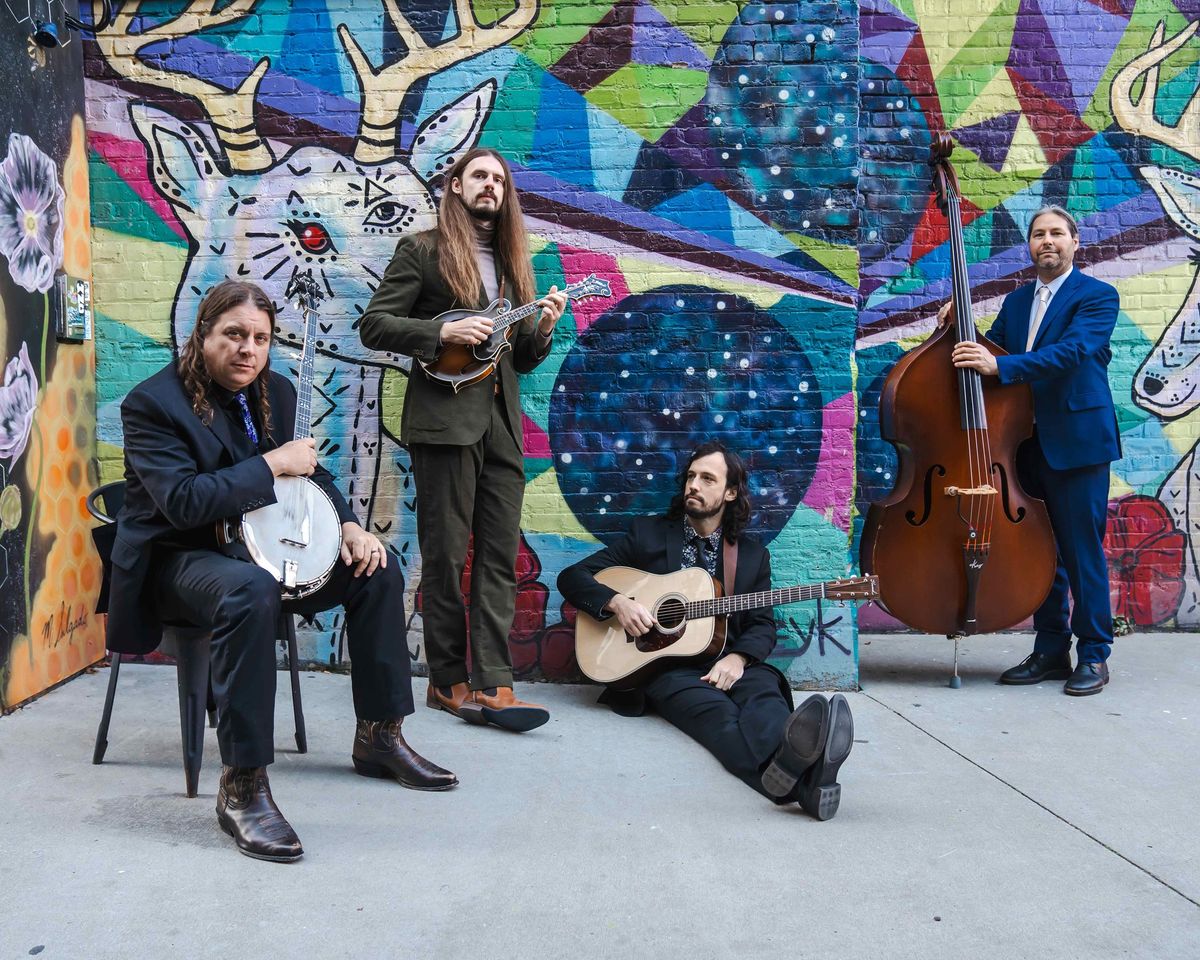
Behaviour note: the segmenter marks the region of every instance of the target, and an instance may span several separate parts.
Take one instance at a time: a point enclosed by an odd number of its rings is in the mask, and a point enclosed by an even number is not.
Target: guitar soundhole
[[[665,632],[675,631],[683,622],[686,614],[684,602],[677,598],[671,597],[664,600],[659,606],[656,619],[661,630]]]

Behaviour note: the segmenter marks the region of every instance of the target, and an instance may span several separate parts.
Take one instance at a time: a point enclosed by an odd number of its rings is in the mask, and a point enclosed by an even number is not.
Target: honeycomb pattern
[[[25,466],[25,478],[30,487],[38,482],[40,458],[41,485],[37,500],[36,539],[33,547],[31,573],[35,578],[30,632],[13,640],[4,703],[17,704],[98,661],[104,654],[103,617],[93,613],[101,579],[101,565],[90,538],[91,519],[84,502],[95,481],[93,467],[95,452],[95,344],[89,341],[79,345],[60,345],[54,355],[52,371],[42,389]],[[67,214],[64,268],[73,276],[90,277],[90,256],[88,248],[88,185],[82,120],[76,117],[70,154],[64,168]],[[39,558],[45,556],[44,572],[39,576]],[[52,337],[46,349],[55,350]]]

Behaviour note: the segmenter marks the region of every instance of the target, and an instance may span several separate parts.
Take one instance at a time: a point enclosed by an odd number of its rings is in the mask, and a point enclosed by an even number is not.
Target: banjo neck
[[[302,290],[298,302],[304,318],[304,331],[298,380],[296,385],[297,397],[293,439],[307,438],[311,435],[312,415],[312,401],[314,372],[316,328],[317,317],[312,305],[312,298]]]

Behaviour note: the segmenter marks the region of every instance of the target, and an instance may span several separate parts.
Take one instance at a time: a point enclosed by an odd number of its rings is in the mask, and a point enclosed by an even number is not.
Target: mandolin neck
[[[540,310],[537,301],[525,305],[508,310],[495,318],[493,329],[494,333],[500,332]],[[577,300],[586,295],[587,287],[587,280],[566,286],[561,292],[565,293],[569,300]]]

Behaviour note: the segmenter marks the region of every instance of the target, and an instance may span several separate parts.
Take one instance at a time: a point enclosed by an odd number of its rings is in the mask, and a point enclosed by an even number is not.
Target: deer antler
[[[1174,126],[1164,124],[1155,119],[1154,106],[1158,85],[1160,65],[1195,34],[1200,24],[1198,20],[1191,23],[1177,34],[1164,42],[1165,26],[1163,21],[1159,22],[1146,52],[1127,63],[1114,78],[1111,87],[1111,104],[1114,117],[1122,128],[1128,132],[1148,137],[1200,161],[1200,89],[1194,94]],[[1132,84],[1145,73],[1144,88],[1137,104],[1132,101]]]
[[[396,0],[383,0],[388,16],[407,48],[404,58],[374,69],[344,23],[338,27],[338,35],[351,62],[362,92],[362,110],[354,157],[360,163],[382,163],[394,155],[401,108],[406,93],[414,82],[510,42],[531,24],[538,12],[538,0],[517,0],[515,9],[488,27],[481,26],[474,16],[470,0],[452,0],[457,34],[437,46],[429,46],[400,12]]]
[[[206,28],[231,22],[248,14],[257,0],[235,0],[218,13],[215,9],[219,0],[194,0],[177,16],[134,34],[129,31],[142,0],[129,0],[115,16],[108,27],[96,32],[96,39],[109,65],[121,76],[144,84],[173,90],[196,98],[205,110],[222,145],[232,170],[252,173],[269,168],[275,159],[265,140],[257,132],[254,117],[255,100],[259,86],[270,64],[269,57],[263,57],[235,91],[228,91],[210,82],[183,72],[165,67],[151,66],[138,58],[139,51],[156,42],[192,35]],[[206,6],[207,12],[197,11]]]

